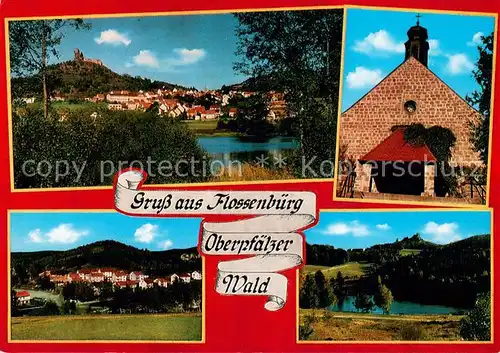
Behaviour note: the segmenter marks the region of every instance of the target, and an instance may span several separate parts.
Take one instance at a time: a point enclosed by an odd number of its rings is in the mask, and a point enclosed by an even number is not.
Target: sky
[[[373,245],[391,242],[419,233],[423,239],[439,244],[446,244],[476,235],[485,234],[490,234],[491,220],[489,211],[440,211],[396,212],[392,211],[380,212],[342,212],[321,212],[318,224],[305,232],[307,242],[313,244],[326,244],[345,249],[354,248],[366,248]]]
[[[237,58],[235,54],[237,40],[235,34],[237,21],[231,14],[142,17],[86,19],[93,27],[89,30],[65,29],[63,39],[60,46],[60,59],[53,58],[52,62],[71,60],[74,56],[74,49],[79,48],[86,58],[101,59],[108,68],[121,74],[127,73],[133,76],[137,75],[190,87],[215,89],[224,85],[239,83],[247,78],[234,72],[232,67]]]
[[[201,219],[197,218],[163,218],[131,217],[115,212],[102,212],[41,213],[11,213],[11,222],[10,243],[12,252],[25,251],[58,250],[67,250],[101,240],[113,240],[142,249],[148,249],[154,251],[172,249],[179,249],[197,246]]]
[[[416,25],[416,13],[411,12],[384,11],[361,9],[348,9],[347,16],[344,55],[343,90],[342,95],[342,111],[346,110],[400,64],[404,61],[404,43],[408,38],[406,33],[410,27]],[[472,76],[472,72],[479,56],[477,46],[480,42],[481,35],[488,35],[494,31],[494,17],[423,13],[419,24],[428,30],[430,48],[429,61],[429,69],[433,72],[460,95],[464,97],[479,87]]]

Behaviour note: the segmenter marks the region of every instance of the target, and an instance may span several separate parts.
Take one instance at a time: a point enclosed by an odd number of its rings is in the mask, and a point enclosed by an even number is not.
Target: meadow
[[[323,272],[323,273],[327,279],[334,277],[336,277],[338,272],[341,272],[344,278],[349,277],[361,277],[369,271],[373,264],[368,263],[352,262],[348,262],[348,263],[331,267],[326,266],[312,265],[305,265],[304,270],[306,274],[313,273],[319,270]]]
[[[307,340],[320,341],[426,341],[460,341],[460,320],[463,315],[385,315],[358,313],[333,313],[326,310],[316,309],[300,309],[300,325],[304,325],[305,321],[309,321],[313,331]]]
[[[100,315],[78,315],[23,317],[12,317],[11,322],[11,340],[129,340],[182,341],[202,341],[202,313],[189,314],[176,314]]]

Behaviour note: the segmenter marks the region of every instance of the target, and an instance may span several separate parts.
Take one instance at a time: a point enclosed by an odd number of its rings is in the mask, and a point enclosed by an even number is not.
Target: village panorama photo
[[[339,118],[336,197],[396,202],[427,202],[472,205],[485,205],[487,200],[490,135],[490,109],[492,92],[493,65],[496,21],[494,15],[478,14],[467,15],[423,12],[425,13],[352,8],[347,10],[347,21],[342,88],[342,111]]]
[[[333,178],[336,148],[336,133],[344,9],[340,8],[210,14],[197,13],[184,15],[150,14],[136,17],[64,19],[7,19],[10,74],[11,163],[12,189],[111,186],[115,173],[127,167],[141,168],[149,173],[148,184],[198,183]]]
[[[10,328],[9,341],[137,341],[200,342],[204,341],[203,298],[203,261],[196,248],[200,219],[131,218],[115,212],[41,212],[10,212]]]

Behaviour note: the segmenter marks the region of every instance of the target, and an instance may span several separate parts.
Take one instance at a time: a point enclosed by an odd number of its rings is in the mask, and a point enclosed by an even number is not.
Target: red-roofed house
[[[202,275],[201,273],[197,271],[193,271],[191,274],[191,278],[194,280],[202,280]]]
[[[187,118],[191,120],[200,120],[202,115],[206,113],[206,111],[204,107],[198,106],[196,107],[194,107],[187,110]]]
[[[140,281],[147,277],[142,272],[138,271],[134,271],[130,273],[128,277],[129,277],[130,280],[135,281]]]
[[[80,274],[75,272],[72,272],[68,274],[69,280],[71,282],[77,281],[81,280],[81,278]]]
[[[179,275],[180,280],[185,283],[189,283],[191,280],[191,275],[188,273],[183,273]]]
[[[146,102],[142,101],[138,103],[138,109],[145,110],[149,109],[152,105],[152,103],[148,102]]]
[[[113,268],[104,268],[99,271],[105,276],[103,277],[111,279],[113,276],[113,275],[117,270]]]
[[[121,271],[117,271],[113,274],[112,281],[113,282],[122,282],[126,281],[128,277],[128,273],[120,270]]]
[[[99,272],[92,272],[90,275],[90,281],[93,282],[103,282],[105,278],[104,274]]]
[[[228,115],[233,118],[237,115],[238,111],[237,108],[233,108],[235,107],[231,108],[230,107]]]
[[[156,284],[161,287],[165,287],[165,288],[169,285],[170,281],[170,279],[168,278],[156,278],[154,281],[154,283],[158,283]]]
[[[154,281],[152,279],[146,278],[144,279],[139,281],[138,285],[141,289],[152,288],[154,284]]]
[[[217,111],[215,110],[208,110],[202,113],[201,114],[201,120],[216,120],[219,115]]]
[[[174,273],[174,275],[173,273],[170,277],[170,282],[173,283],[180,280],[179,275],[178,275]]]
[[[31,300],[31,296],[29,292],[27,291],[18,291],[20,292],[16,292],[15,296],[18,304],[20,305],[24,305],[29,304]]]
[[[54,283],[58,286],[62,286],[69,282],[70,280],[68,276],[66,275],[51,275],[50,277],[50,281]]]
[[[119,281],[113,284],[117,287],[121,289],[126,288],[134,288],[137,286],[138,282],[136,281],[127,280],[125,281]]]

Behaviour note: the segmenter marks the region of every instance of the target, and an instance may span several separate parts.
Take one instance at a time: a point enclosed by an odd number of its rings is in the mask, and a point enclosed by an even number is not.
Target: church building
[[[451,130],[457,141],[451,149],[451,158],[447,161],[450,165],[463,167],[484,166],[478,153],[474,151],[471,141],[471,124],[477,124],[482,118],[481,114],[477,111],[428,68],[429,43],[427,30],[418,23],[407,31],[408,39],[405,43],[405,60],[364,96],[341,114],[339,128],[339,148],[356,166],[347,173],[341,171],[337,186],[337,197],[356,197],[401,200],[435,200],[450,196],[442,185],[443,179],[440,175],[441,165],[425,143],[408,143],[405,132],[412,124],[422,124],[425,128],[438,127]],[[463,202],[482,202],[479,198]]]

